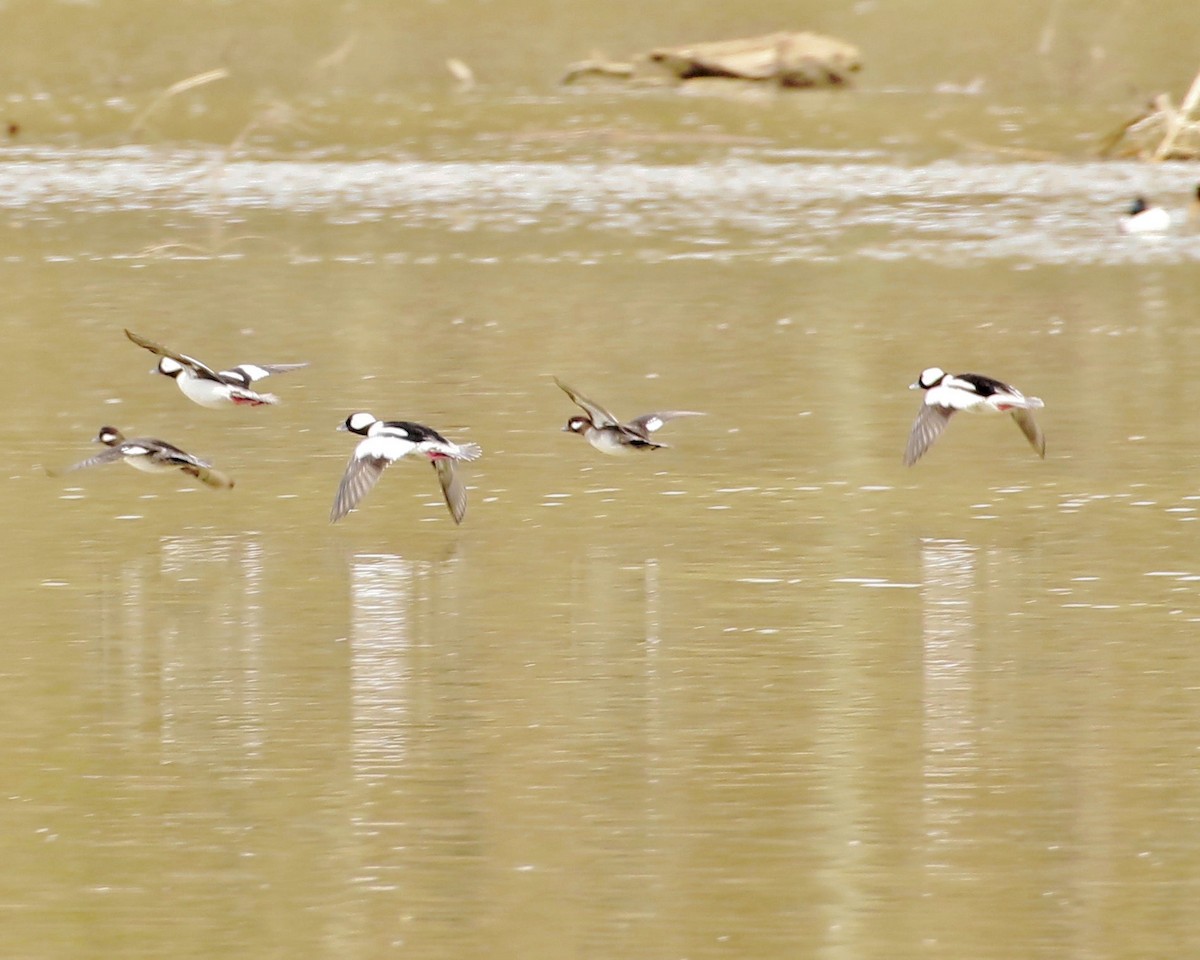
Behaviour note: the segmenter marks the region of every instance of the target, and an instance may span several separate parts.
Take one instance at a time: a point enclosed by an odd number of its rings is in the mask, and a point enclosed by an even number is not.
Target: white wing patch
[[[380,423],[378,427],[372,430],[372,436],[398,438],[409,438],[409,432],[402,427],[394,425],[388,425]]]
[[[969,381],[953,376],[948,376],[943,381],[941,385],[943,387],[961,390],[975,395],[979,394],[974,384]]]
[[[381,459],[393,462],[405,456],[413,451],[418,446],[411,441],[395,435],[380,433],[365,439],[358,444],[354,453],[356,459]]]
[[[270,375],[270,371],[260,366],[253,364],[241,364],[237,369],[241,370],[251,382],[262,379]]]
[[[136,444],[126,444],[120,448],[121,454],[125,456],[145,456],[149,455],[153,452],[150,448]]]
[[[956,380],[954,386],[947,382],[928,390],[925,395],[924,405],[931,407],[938,407],[949,410],[976,411],[986,406],[986,400],[978,394],[970,384],[959,387]]]

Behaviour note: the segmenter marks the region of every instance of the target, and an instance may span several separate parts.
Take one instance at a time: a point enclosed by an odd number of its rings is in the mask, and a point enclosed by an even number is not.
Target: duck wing
[[[334,523],[356,508],[365,495],[374,487],[386,468],[393,461],[389,458],[368,453],[360,455],[357,451],[351,457],[337,491],[330,515],[330,522]]]
[[[906,466],[912,466],[926,451],[944,430],[954,412],[954,408],[931,404],[923,404],[913,425],[905,452],[903,461]]]
[[[451,515],[456,524],[460,524],[465,514],[467,506],[467,491],[457,470],[453,459],[445,458],[439,458],[432,462],[440,483],[444,498]]]
[[[647,413],[636,418],[623,425],[636,431],[645,437],[663,427],[666,422],[676,418],[707,415],[703,412],[682,410]]]
[[[200,361],[192,357],[174,351],[162,345],[141,336],[125,328],[124,332],[129,340],[160,357],[168,357],[189,368],[200,377],[220,382],[225,382],[217,372]]]
[[[583,409],[588,415],[595,427],[610,426],[622,427],[618,419],[608,410],[574,390],[555,377],[553,382],[569,396],[571,400]]]
[[[1017,408],[1012,411],[1012,417],[1031,445],[1041,458],[1045,459],[1045,437],[1030,410],[1023,408]]]
[[[63,474],[115,462],[124,459],[125,453],[120,447],[110,447],[95,455],[56,472],[52,472],[51,475]]]
[[[236,384],[245,387],[254,382],[272,375],[281,374],[309,366],[307,362],[282,364],[261,364],[247,363],[225,370],[219,371],[218,376],[226,382]]]

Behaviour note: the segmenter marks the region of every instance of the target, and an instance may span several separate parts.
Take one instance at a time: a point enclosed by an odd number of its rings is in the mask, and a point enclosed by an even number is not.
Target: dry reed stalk
[[[130,128],[132,132],[137,132],[150,114],[161,104],[172,97],[200,86],[229,77],[230,73],[227,68],[221,67],[194,75],[174,83],[161,93],[139,113],[132,123]]]
[[[1192,112],[1200,102],[1200,72],[1198,72],[1193,81],[1179,109],[1170,113],[1167,118],[1165,135],[1154,152],[1152,159],[1158,161],[1165,159],[1173,148],[1178,137],[1184,126],[1188,124]]]

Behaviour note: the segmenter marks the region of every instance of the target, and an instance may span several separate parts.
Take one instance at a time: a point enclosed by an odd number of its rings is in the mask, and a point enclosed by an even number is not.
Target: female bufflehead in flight
[[[596,449],[607,454],[617,455],[639,450],[658,449],[669,445],[651,439],[650,435],[658,430],[669,420],[680,417],[705,415],[701,412],[681,410],[656,412],[642,415],[623,424],[607,409],[583,396],[556,378],[555,383],[585,412],[586,416],[577,415],[569,419],[563,431],[576,433],[582,436]]]
[[[125,438],[119,429],[111,426],[103,426],[93,441],[107,445],[107,449],[96,455],[66,468],[66,472],[122,461],[139,470],[151,473],[162,473],[180,471],[199,480],[208,486],[220,489],[231,488],[234,484],[230,478],[213,468],[209,462],[194,456],[167,442],[152,438]]]

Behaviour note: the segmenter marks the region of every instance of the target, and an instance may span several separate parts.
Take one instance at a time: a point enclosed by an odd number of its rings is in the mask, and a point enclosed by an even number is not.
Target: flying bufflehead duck
[[[338,428],[364,437],[352,455],[338,489],[330,514],[330,523],[336,522],[356,507],[362,499],[373,487],[386,468],[411,453],[424,457],[431,462],[437,474],[447,506],[456,524],[461,523],[466,511],[467,499],[466,489],[456,472],[455,463],[460,460],[473,461],[481,455],[481,448],[475,443],[455,444],[431,428],[413,422],[397,421],[381,421],[368,412],[357,412],[350,415]]]
[[[234,486],[233,480],[214,468],[209,462],[194,456],[167,442],[152,438],[125,438],[119,429],[112,426],[102,426],[93,441],[104,444],[109,448],[100,453],[64,469],[64,473],[106,464],[122,461],[139,470],[150,473],[161,473],[180,471],[199,480],[208,486],[220,489],[227,489]]]
[[[1127,233],[1161,233],[1170,229],[1172,221],[1170,215],[1167,210],[1157,206],[1151,207],[1143,196],[1138,196],[1133,201],[1126,216],[1121,219],[1120,224],[1122,230]]]
[[[583,396],[556,378],[554,382],[580,407],[585,411],[586,416],[572,416],[562,430],[566,432],[573,432],[581,435],[596,449],[607,454],[618,455],[635,451],[661,448],[669,445],[651,439],[650,434],[658,430],[669,420],[681,417],[706,415],[700,412],[683,410],[656,412],[642,415],[626,423],[622,423],[607,409]]]
[[[1043,400],[1035,397],[1026,397],[1017,389],[1000,381],[977,374],[948,374],[936,366],[924,370],[910,388],[925,390],[922,405],[913,426],[904,456],[904,464],[912,466],[940,435],[955,412],[964,411],[975,413],[1007,413],[1011,415],[1039,456],[1045,457],[1045,439],[1031,412],[1044,406]]]
[[[257,406],[278,403],[278,398],[271,394],[254,392],[249,385],[272,374],[283,373],[306,367],[309,363],[271,364],[245,364],[218,372],[192,357],[178,353],[126,329],[125,334],[131,341],[158,356],[159,360],[154,372],[173,378],[183,394],[194,402],[204,407],[217,408],[233,405]]]

